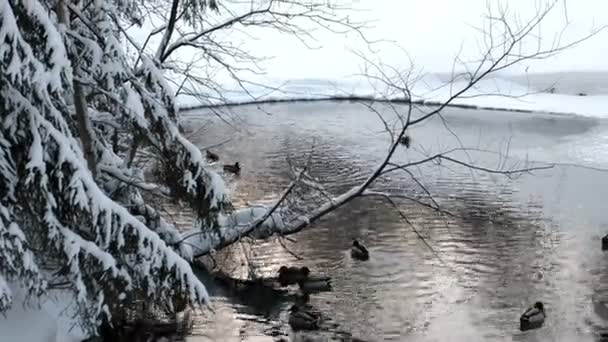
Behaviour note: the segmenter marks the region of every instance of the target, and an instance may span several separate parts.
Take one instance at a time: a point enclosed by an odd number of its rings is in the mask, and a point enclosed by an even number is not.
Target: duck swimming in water
[[[219,156],[215,153],[212,152],[208,150],[206,152],[206,158],[211,161],[213,162],[217,162],[219,160]]]
[[[237,162],[233,165],[228,164],[223,166],[224,171],[230,172],[235,174],[239,174],[241,170],[239,163],[240,162]]]
[[[294,331],[303,330],[314,330],[319,329],[320,315],[314,313],[304,307],[300,305],[294,304],[290,309],[289,321],[288,322],[291,327]]]
[[[303,293],[319,292],[324,291],[329,291],[332,289],[331,284],[331,277],[327,276],[317,276],[313,277],[308,275],[305,279],[298,281],[298,284]]]
[[[351,257],[358,260],[365,261],[369,259],[369,254],[368,250],[355,239],[353,242],[351,249]]]
[[[294,266],[290,267],[285,266],[281,266],[278,272],[278,280],[282,287],[298,283],[307,279],[310,273],[309,268],[305,266],[300,268]]]
[[[529,308],[520,318],[520,330],[523,331],[540,328],[544,323],[546,315],[545,316],[544,306],[542,302],[536,302],[533,307]]]

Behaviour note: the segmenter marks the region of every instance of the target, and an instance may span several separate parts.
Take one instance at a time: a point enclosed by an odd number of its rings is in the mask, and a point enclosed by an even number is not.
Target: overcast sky
[[[425,72],[447,71],[451,69],[453,57],[463,45],[465,55],[476,58],[475,41],[481,36],[471,26],[481,27],[486,10],[486,0],[326,0],[332,3],[351,4],[355,8],[368,10],[360,13],[359,17],[374,20],[372,28],[365,31],[368,38],[390,40],[407,50],[418,68],[423,68]],[[272,62],[266,64],[269,76],[283,78],[339,78],[359,71],[362,61],[350,52],[349,47],[364,51],[365,45],[354,35],[347,36],[321,32],[316,34],[323,49],[311,51],[295,40],[284,37],[265,34],[250,47],[275,56]],[[592,28],[608,24],[608,0],[568,0],[565,7],[561,2],[542,25],[543,35],[547,43],[563,28],[567,18],[569,22],[564,41],[588,34]],[[525,65],[530,67],[529,72],[540,72],[586,70],[608,70],[608,29],[594,38],[559,56],[540,62]],[[534,14],[539,0],[509,0],[501,3],[508,3],[511,13],[518,13],[524,20]],[[403,52],[386,44],[377,45],[378,57],[393,65],[405,65]],[[498,1],[489,1],[494,5]]]

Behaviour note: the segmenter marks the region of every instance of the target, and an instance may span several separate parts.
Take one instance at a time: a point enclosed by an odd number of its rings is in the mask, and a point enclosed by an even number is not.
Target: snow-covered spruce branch
[[[171,196],[187,200],[202,220],[213,221],[214,211],[220,211],[227,200],[221,178],[209,170],[199,150],[179,133],[176,123],[176,106],[163,74],[148,57],[142,57],[143,70],[140,77],[134,76],[117,35],[115,17],[132,14],[134,3],[107,1],[91,5],[70,3],[72,22],[66,20],[65,5],[68,1],[4,1],[0,2],[0,45],[5,63],[0,63],[0,236],[0,309],[4,313],[12,304],[12,290],[23,287],[33,297],[47,294],[49,289],[58,287],[71,292],[79,310],[77,323],[93,333],[101,321],[110,321],[114,314],[128,306],[136,294],[147,297],[151,304],[163,305],[179,296],[193,303],[203,303],[208,299],[204,286],[193,273],[187,261],[192,252],[180,245],[179,254],[168,245],[179,238],[177,230],[144,201],[138,190],[152,190],[152,186],[137,175],[134,185],[130,176],[138,174],[125,162],[129,154],[125,149],[132,141],[143,140],[142,148],[151,149],[165,164]],[[79,119],[94,133],[85,137]],[[97,165],[87,162],[87,156],[93,156]],[[90,149],[86,148],[83,139],[91,139]],[[102,172],[94,177],[98,165]]]
[[[138,179],[138,177],[126,175],[122,172],[116,168],[112,168],[106,165],[101,165],[99,170],[115,178],[120,181],[124,184],[128,186],[132,186],[136,187],[141,190],[149,192],[162,197],[166,199],[171,199],[171,195],[169,190],[159,185],[155,184],[147,183],[142,180]]]
[[[88,165],[88,166],[92,173],[93,177],[95,177],[97,173],[97,160],[94,149],[95,149],[94,145],[96,140],[88,115],[88,111],[82,86],[78,81],[72,80],[73,98],[75,110],[76,121],[80,138]],[[58,0],[55,5],[55,11],[58,17],[59,23],[63,24],[66,28],[70,28],[70,19],[65,0]],[[70,56],[71,63],[75,68],[74,73],[78,73],[78,59],[73,56]]]
[[[89,173],[81,156],[77,155],[66,142],[65,133],[58,130],[34,108],[29,106],[27,100],[14,91],[2,92],[10,97],[15,105],[21,105],[31,114],[15,120],[31,127],[34,139],[29,150],[32,157],[28,162],[29,168],[27,177],[12,183],[22,191],[14,195],[17,203],[30,203],[19,211],[31,211],[32,216],[19,218],[30,227],[45,227],[47,234],[42,236],[34,236],[37,229],[23,231],[30,244],[36,246],[34,238],[39,239],[48,246],[45,252],[57,258],[66,258],[71,270],[65,277],[72,282],[73,288],[77,293],[78,304],[95,319],[106,313],[103,308],[104,296],[99,294],[115,291],[126,291],[131,288],[147,288],[150,294],[167,298],[174,289],[161,286],[164,277],[152,280],[148,275],[159,270],[176,272],[176,279],[183,279],[180,286],[194,301],[204,301],[207,295],[203,286],[194,275],[186,261],[172,251],[159,237],[122,207],[106,196],[100,189]],[[43,176],[50,171],[66,180],[58,183]],[[107,280],[86,278],[92,272],[104,272]],[[45,146],[58,146],[57,150],[49,149],[46,156],[37,154],[45,150]],[[91,297],[97,297],[98,304],[90,308]],[[112,249],[120,251],[120,255],[111,254]],[[93,236],[93,241],[88,240],[87,236]],[[114,279],[114,283],[108,283],[108,279]],[[145,258],[146,262],[136,261]],[[7,117],[13,119],[14,114]]]

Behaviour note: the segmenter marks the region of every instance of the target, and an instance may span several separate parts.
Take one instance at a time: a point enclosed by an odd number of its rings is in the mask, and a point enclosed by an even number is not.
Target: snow
[[[284,79],[265,74],[258,76],[249,73],[245,78],[252,83],[247,84],[247,92],[241,88],[242,84],[232,78],[230,74],[225,74],[218,71],[210,75],[208,88],[200,84],[191,89],[196,95],[180,93],[176,98],[176,104],[185,109],[205,105],[273,100],[312,99],[320,99],[338,96],[358,96],[376,98],[395,98],[403,95],[395,92],[383,94],[385,87],[380,81],[370,84],[368,79],[351,76],[339,79]],[[492,109],[572,114],[598,118],[608,118],[608,93],[593,92],[588,96],[578,96],[572,89],[587,92],[588,85],[598,84],[599,75],[595,75],[595,79],[573,88],[560,83],[557,93],[540,92],[546,90],[548,84],[559,81],[561,76],[537,75],[543,82],[536,81],[529,85],[529,79],[537,74],[513,75],[499,73],[490,75],[474,88],[465,93],[463,97],[455,100],[452,104]],[[450,87],[440,87],[448,82],[449,75],[429,73],[418,78],[411,88],[414,100],[436,102],[445,101],[453,93],[465,86],[464,80],[457,81]],[[127,32],[137,41],[143,41],[150,38],[145,50],[154,55],[164,36],[161,33],[148,38],[148,34],[163,26],[163,20],[155,16],[150,16],[141,27],[130,27]],[[171,59],[184,63],[197,60],[197,50],[186,46],[171,53]],[[176,89],[184,78],[171,72],[167,72],[163,75],[171,80],[162,86]],[[178,44],[184,39],[191,36],[190,28],[184,28],[185,35],[181,37],[177,34],[173,34],[169,47]],[[201,64],[200,60],[193,70],[199,70],[202,78],[206,76],[209,59]],[[219,42],[230,41],[229,31],[213,36]],[[150,69],[147,65],[153,61],[143,59],[143,68]],[[221,21],[225,19],[226,13],[212,19]],[[560,89],[569,89],[571,93],[560,93]],[[478,96],[482,94],[495,94],[492,96]],[[161,74],[153,76],[162,80]],[[218,94],[218,86],[223,87]]]
[[[299,231],[328,212],[346,203],[347,201],[363,191],[362,186],[355,186],[342,194],[326,202],[305,216],[301,216],[294,222],[286,225],[281,214],[282,213],[276,211],[268,218],[254,231],[250,231],[252,227],[268,213],[270,207],[251,207],[239,209],[232,212],[229,216],[223,217],[219,220],[219,229],[214,231],[208,231],[192,230],[183,234],[183,242],[193,247],[195,255],[208,253],[220,245],[224,241],[235,241],[244,236],[249,235],[260,239],[269,237],[277,233],[289,234]]]
[[[130,214],[127,209],[108,198],[101,190],[89,172],[84,170],[86,164],[79,149],[73,148],[72,141],[41,115],[39,111],[35,108],[17,92],[7,91],[15,101],[19,101],[26,110],[34,132],[45,132],[41,139],[54,142],[59,150],[57,164],[67,163],[75,169],[69,180],[68,190],[74,202],[78,203],[92,213],[110,213],[118,219],[114,220],[121,229],[125,229],[138,236],[140,242],[145,240],[147,244],[147,251],[142,249],[138,254],[145,255],[146,264],[131,265],[137,275],[141,276],[150,273],[154,269],[162,267],[175,273],[177,278],[185,282],[189,289],[191,298],[199,298],[208,303],[208,295],[204,286],[194,275],[187,261],[174,252],[159,236]],[[80,273],[80,267],[84,266],[79,259],[90,257],[94,258],[103,263],[112,273],[131,284],[131,279],[126,269],[117,269],[114,259],[94,243],[82,240],[55,218],[55,209],[57,205],[52,193],[45,189],[47,185],[43,176],[38,184],[46,191],[44,220],[48,228],[48,237],[53,240],[63,242],[66,255],[70,260],[71,271],[70,276],[82,305],[89,289],[85,285]]]
[[[11,101],[19,102],[29,116],[33,138],[30,147],[28,172],[41,174],[38,184],[47,194],[42,201],[47,210],[44,217],[51,239],[55,239],[69,261],[70,278],[77,292],[58,292],[39,299],[40,308],[25,306],[25,291],[15,285],[11,286],[12,274],[0,274],[0,308],[12,301],[12,307],[0,321],[1,340],[51,341],[79,341],[86,337],[81,329],[73,326],[76,304],[91,304],[96,313],[109,311],[103,300],[103,293],[87,286],[82,269],[87,258],[92,258],[132,285],[131,274],[124,268],[119,268],[115,259],[106,251],[112,235],[123,247],[125,231],[137,236],[143,260],[132,266],[134,275],[145,275],[161,267],[175,272],[183,289],[188,285],[191,296],[209,299],[204,285],[197,280],[184,257],[192,257],[192,246],[199,252],[212,251],[226,241],[233,241],[250,232],[251,228],[264,220],[252,235],[262,238],[276,233],[297,231],[360,192],[362,188],[354,188],[287,226],[279,211],[269,215],[269,207],[250,207],[219,215],[219,229],[184,234],[185,243],[180,246],[180,254],[175,253],[157,233],[171,235],[176,230],[161,217],[155,234],[125,208],[107,197],[89,173],[78,141],[69,135],[68,125],[61,112],[42,113],[29,102],[27,95],[15,93]],[[0,0],[0,41],[10,41],[13,49],[25,49],[24,58],[13,57],[1,69],[13,83],[30,83],[42,90],[63,88],[62,73],[71,73],[62,39],[63,27],[57,28],[40,2],[22,2],[28,14],[43,26],[46,43],[41,45],[46,49],[50,69],[34,58],[14,19],[9,1]],[[484,107],[580,114],[606,118],[608,94],[583,97],[564,94],[527,94],[530,89],[512,80],[496,78],[482,82],[453,103]],[[66,189],[74,204],[103,224],[95,225],[96,233],[105,238],[92,242],[84,239],[61,222],[54,213],[59,203],[47,188],[46,162],[51,165],[47,147],[50,141],[58,148],[57,164],[65,162],[76,171],[56,178],[70,183],[58,185]],[[317,80],[272,80],[270,86],[284,86],[282,91],[269,92],[268,88],[250,89],[257,100],[273,99],[318,98],[340,95],[382,97],[373,87],[345,81]],[[144,57],[141,64],[144,72],[157,86],[140,93],[126,86],[125,106],[140,127],[148,127],[142,102],[155,107],[152,112],[160,122],[168,120],[166,106],[175,104],[165,91],[171,88],[162,69],[156,66],[154,61]],[[182,157],[197,167],[186,171],[182,179],[189,191],[195,192],[200,175],[206,176],[207,195],[211,195],[211,208],[218,208],[227,198],[228,192],[220,175],[204,169],[205,161],[199,149],[179,134],[176,127],[169,126],[170,139],[175,139],[185,151]],[[102,58],[102,52],[108,55],[120,50],[122,43],[113,36],[110,18],[103,16],[96,24],[102,35],[107,36],[104,52],[83,36],[88,49],[111,91],[122,85],[124,69],[123,58]],[[414,100],[442,102],[465,84],[458,81],[450,87],[441,87],[441,80],[431,76],[413,86]],[[23,246],[24,236],[16,223],[3,228],[0,220],[0,227],[9,233],[16,250],[22,252],[22,269],[37,270],[34,258]],[[248,101],[252,98],[242,90],[223,92],[224,97],[232,102]],[[194,97],[180,96],[176,103],[186,106],[200,104]],[[145,277],[151,291],[158,286],[166,289],[168,283],[156,284],[154,277]],[[8,174],[7,165],[0,165],[0,175]],[[147,212],[150,208],[141,200],[138,204]],[[87,303],[87,295],[96,296],[95,300]],[[95,6],[102,7],[104,3],[96,0]],[[503,96],[478,96],[487,93]]]
[[[145,117],[145,113],[140,96],[129,86],[124,88],[126,89],[127,95],[125,106],[131,111],[138,125],[144,128],[148,128],[148,123]]]
[[[195,254],[203,254],[209,252],[218,246],[223,240],[232,241],[247,234],[252,226],[256,224],[260,220],[267,214],[270,208],[263,207],[240,208],[226,215],[220,215],[218,219],[219,229],[212,231],[202,231],[199,229],[195,229],[183,233],[183,243],[193,248]],[[285,224],[280,213],[275,211],[258,227],[257,231],[262,231],[269,235],[273,232],[276,232],[285,229]]]
[[[191,89],[196,95],[180,93],[176,98],[177,105],[184,109],[204,105],[272,100],[309,99],[320,99],[337,96],[360,96],[376,98],[388,97],[393,98],[402,94],[381,94],[385,87],[380,81],[370,85],[368,79],[351,76],[338,79],[284,79],[266,74],[258,76],[247,72],[247,92],[241,88],[242,84],[235,80],[230,73],[223,73],[208,65],[210,61],[204,58],[204,62],[199,61],[193,70],[201,71],[199,76],[205,77],[209,67],[215,70],[209,77],[207,88],[200,84]],[[572,89],[587,92],[590,84],[595,89],[601,76],[595,71],[592,79],[583,85],[577,75],[576,81],[581,84],[574,87],[562,84],[557,87],[558,93],[543,92],[548,85],[561,80],[561,76],[537,74],[511,75],[504,73],[491,74],[473,89],[464,94],[465,98],[456,99],[453,104],[496,109],[572,114],[600,118],[608,118],[608,93],[591,92],[589,96],[578,96]],[[437,88],[445,84],[450,75],[429,73],[419,78],[412,87],[413,100],[437,102],[444,101],[452,93],[464,87],[464,81],[457,81],[450,87]],[[148,37],[149,32],[154,32],[165,24],[163,20],[157,16],[152,15],[144,22],[142,27],[131,26],[127,31],[136,41],[144,41],[149,38],[146,49],[151,55],[155,55],[164,35],[160,34]],[[170,58],[181,63],[186,63],[198,60],[196,49],[186,46],[173,52]],[[171,87],[175,90],[183,78],[169,71],[163,75],[171,80],[162,86]],[[184,36],[174,35],[168,45],[173,46],[192,36],[191,27],[183,27]],[[214,40],[220,43],[230,40],[231,29],[224,32],[215,32]],[[230,14],[222,13],[210,17],[212,24],[226,20]],[[477,96],[487,93],[497,95],[516,96],[516,98],[500,96]],[[145,69],[152,61],[144,59],[142,64]],[[542,80],[528,84],[535,75]],[[561,89],[570,89],[570,93],[559,93]],[[241,8],[237,6],[240,10],[250,10],[247,6]],[[604,84],[603,89],[608,89],[608,85]],[[218,86],[223,87],[218,94]],[[155,78],[163,79],[159,74]],[[255,84],[265,84],[263,87]],[[521,97],[525,93],[531,93]]]
[[[566,114],[571,114],[599,118],[608,118],[608,95],[602,95],[582,96],[567,94],[541,92],[540,89],[535,89],[506,78],[495,77],[480,81],[476,86],[465,93],[459,98],[453,101],[454,104],[476,106],[482,108],[494,108],[510,110],[517,110]],[[450,95],[465,87],[466,83],[462,81],[457,81],[450,87],[435,89],[443,83],[439,80],[435,80],[423,85],[419,85],[414,90],[419,96],[413,98],[422,100],[440,102],[446,101]]]
[[[49,53],[49,64],[53,66],[50,70],[46,71],[39,61],[32,58],[33,54],[31,48],[21,34],[14,16],[11,6],[8,1],[2,0],[0,3],[0,36],[0,42],[12,41],[13,48],[19,47],[25,52],[20,59],[13,55],[13,58],[6,69],[2,67],[8,76],[18,83],[24,82],[39,83],[44,86],[48,85],[53,89],[61,89],[62,84],[61,79],[61,74],[65,67],[69,65],[67,58],[67,53],[63,47],[61,35],[56,29],[54,24],[50,19],[45,9],[39,1],[27,1],[22,3],[27,13],[43,27],[46,33],[46,48]]]
[[[2,275],[0,273],[0,308],[5,308],[9,306],[12,300],[12,292],[6,281]]]
[[[211,191],[213,192],[210,205],[210,209],[217,209],[221,203],[225,202],[226,198],[228,195],[228,190],[223,179],[219,174],[215,172],[210,170],[208,172],[211,178],[211,183],[210,181],[209,187],[207,191],[207,196]]]
[[[6,316],[0,319],[0,341],[9,341],[48,342],[79,342],[88,337],[86,333],[77,326],[74,326],[72,316],[76,312],[73,297],[69,292],[57,291],[45,297],[38,302],[25,302],[25,291],[21,288],[11,285],[10,286],[14,295],[12,308],[5,313]]]
[[[585,96],[573,94],[542,92],[544,89],[523,84],[509,77],[494,76],[481,81],[474,87],[466,92],[459,98],[454,100],[452,104],[499,110],[510,110],[553,113],[560,114],[573,114],[596,118],[608,118],[608,94],[596,94]],[[346,97],[350,96],[367,97],[377,99],[402,97],[402,94],[382,93],[381,89],[361,79],[323,80],[280,80],[272,79],[267,83],[271,86],[282,86],[281,91],[270,92],[264,88],[253,86],[249,89],[256,101],[301,99],[322,99],[334,97]],[[453,94],[467,86],[464,80],[455,81],[450,87],[444,80],[432,73],[415,82],[412,88],[412,99],[416,101],[425,101],[433,103],[444,102]],[[242,103],[254,100],[251,96],[240,90],[230,90],[231,85],[226,85],[230,88],[225,95],[226,101],[230,103]],[[200,105],[200,100],[193,96],[181,95],[176,98],[179,105],[186,109]],[[209,100],[207,105],[219,104],[224,102],[217,100]]]
[[[192,47],[184,46],[170,54],[173,64],[182,66],[191,62],[195,63],[190,71],[205,79],[201,84],[186,84],[187,90],[182,89],[175,102],[182,108],[188,108],[205,105],[271,100],[306,99],[320,99],[336,96],[358,96],[383,97],[376,89],[383,90],[384,86],[379,81],[371,86],[366,78],[350,76],[338,79],[284,79],[263,73],[241,72],[236,74],[247,80],[245,92],[242,88],[243,84],[234,79],[232,74],[207,58],[201,58],[200,51]],[[485,97],[462,98],[453,103],[494,108],[561,113],[569,113],[597,117],[608,117],[608,94],[602,95],[595,93],[589,96],[581,97],[571,94],[563,94],[535,93],[521,98]],[[495,93],[498,86],[502,95],[512,95],[526,89],[534,93],[541,89],[540,84],[530,88],[525,84],[527,74],[519,78],[501,74],[494,74],[476,88],[464,95],[475,96],[481,93]],[[416,82],[412,88],[415,100],[438,101],[444,100],[449,93],[450,87],[435,89],[446,81],[446,77],[436,74],[427,74]],[[131,27],[126,31],[137,41],[143,42],[150,38],[145,50],[154,56],[165,35],[159,34],[149,37],[148,34],[163,26],[163,20],[152,14],[141,27]],[[168,47],[176,46],[193,35],[190,27],[182,27],[183,36],[174,33]],[[231,28],[221,32],[214,32],[213,40],[221,44],[225,42],[234,43]],[[182,82],[183,78],[172,71],[168,71],[163,74],[170,80],[167,85],[175,90]],[[210,26],[227,18],[230,14],[222,13],[211,19]],[[238,61],[228,60],[237,68],[249,69],[253,65],[241,65]],[[456,90],[464,84],[457,82],[452,89]],[[143,59],[143,69],[150,62]],[[392,98],[402,94],[387,94]],[[246,5],[242,10],[249,10]],[[425,67],[422,62],[420,67]]]

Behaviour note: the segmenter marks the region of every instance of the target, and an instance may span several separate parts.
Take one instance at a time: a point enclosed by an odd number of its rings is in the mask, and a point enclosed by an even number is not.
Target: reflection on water
[[[311,303],[336,322],[338,329],[369,341],[597,341],[601,332],[608,332],[608,321],[599,317],[604,308],[608,320],[608,284],[608,257],[601,252],[599,237],[608,230],[608,218],[604,212],[604,194],[608,193],[608,182],[604,173],[565,165],[511,180],[501,176],[477,173],[446,163],[412,169],[443,207],[462,218],[443,216],[410,202],[399,202],[399,207],[439,254],[435,255],[388,204],[376,198],[357,199],[294,237],[299,242],[287,244],[290,250],[304,259],[298,261],[276,241],[256,242],[250,247],[234,246],[228,250],[232,261],[224,269],[244,278],[248,272],[242,257],[245,252],[259,275],[272,276],[283,263],[309,266],[313,271],[332,275],[334,291],[311,295]],[[192,138],[200,147],[209,146],[233,135],[233,140],[214,149],[227,164],[239,160],[244,172],[233,182],[235,203],[273,199],[288,182],[287,159],[303,161],[311,157],[313,175],[320,178],[334,194],[361,180],[382,157],[388,140],[377,117],[358,104],[324,102],[266,105],[262,114],[254,105],[235,108],[246,129],[237,131],[201,112],[188,118],[193,126],[207,125]],[[443,113],[451,131],[439,120],[431,120],[411,130],[413,147],[396,153],[397,161],[408,161],[464,144],[479,149],[455,156],[488,167],[522,167],[516,160],[564,161],[605,166],[608,155],[605,140],[608,124],[580,118],[454,109]],[[272,328],[287,332],[287,303],[248,304],[220,292],[209,281],[215,312],[204,312],[198,317],[191,341],[274,341],[268,330]],[[521,333],[518,329],[519,315],[537,299],[546,303],[548,319],[543,329]],[[406,175],[394,174],[378,183],[381,188],[410,194],[423,193]],[[348,254],[351,239],[362,239],[372,254],[369,262],[355,262]],[[499,155],[481,150],[506,151],[513,158],[506,161]],[[588,141],[595,142],[593,158],[575,151],[589,151]],[[175,220],[187,226],[190,217],[184,214]]]

